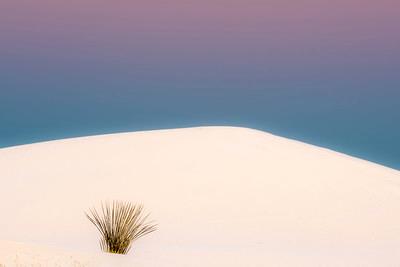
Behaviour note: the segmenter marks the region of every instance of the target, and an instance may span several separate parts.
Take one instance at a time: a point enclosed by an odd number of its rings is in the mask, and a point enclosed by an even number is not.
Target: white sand
[[[247,266],[400,266],[400,172],[328,150],[249,129],[229,127],[201,127],[195,128],[118,134],[71,139],[0,149],[0,239],[25,243],[0,242],[0,264],[7,266],[132,266],[138,267]],[[118,256],[99,253],[97,232],[83,214],[86,209],[107,198],[142,202],[159,224],[159,230],[137,242],[128,256]],[[14,261],[17,255],[20,262]]]

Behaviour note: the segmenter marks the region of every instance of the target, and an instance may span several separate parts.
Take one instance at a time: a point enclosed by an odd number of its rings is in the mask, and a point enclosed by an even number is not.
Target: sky
[[[128,131],[208,125],[230,125],[254,128],[328,148],[395,168],[400,170],[400,35],[397,30],[400,23],[400,1],[341,0],[335,1],[313,0],[205,0],[201,1],[165,0],[110,1],[94,0],[1,0],[0,5],[0,147],[71,137]]]

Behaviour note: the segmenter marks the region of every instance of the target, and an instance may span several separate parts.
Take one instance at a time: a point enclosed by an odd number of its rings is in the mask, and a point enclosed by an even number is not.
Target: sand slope
[[[0,266],[39,266],[43,267],[48,266],[82,267],[97,266],[123,266],[124,262],[124,258],[102,253],[95,253],[89,254],[79,253],[72,251],[43,247],[43,246],[6,241],[0,241]]]
[[[128,133],[71,139],[0,149],[0,213],[0,239],[22,242],[83,253],[82,266],[121,266],[127,262],[137,267],[158,266],[328,266],[400,266],[400,172],[324,149],[249,129],[230,127],[201,127],[196,128]],[[121,258],[108,255],[104,262],[98,255],[97,233],[82,213],[94,204],[107,199],[118,199],[142,202],[159,224],[159,230],[137,242],[129,256]],[[8,251],[0,253],[0,261],[16,254],[15,246],[30,251],[31,245],[10,245],[6,242],[0,242]],[[66,260],[60,260],[59,266],[73,266]],[[35,248],[47,255],[54,255],[41,248]]]

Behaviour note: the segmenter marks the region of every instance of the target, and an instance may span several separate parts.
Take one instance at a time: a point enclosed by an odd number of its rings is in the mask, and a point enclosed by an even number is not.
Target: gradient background
[[[333,1],[315,0],[170,0],[117,0],[113,1],[91,0],[0,0],[0,147],[68,137],[124,131],[203,125],[232,125],[252,127],[329,148],[400,169],[400,1],[340,0]]]

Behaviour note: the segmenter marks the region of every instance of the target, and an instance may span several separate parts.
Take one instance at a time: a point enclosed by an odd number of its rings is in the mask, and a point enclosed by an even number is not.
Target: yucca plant
[[[101,235],[100,244],[101,249],[105,252],[121,254],[127,254],[131,247],[133,241],[156,230],[156,224],[147,221],[149,214],[144,215],[143,205],[138,205],[127,202],[113,201],[111,204],[107,202],[101,204],[101,210],[99,213],[95,208],[89,209],[89,213],[85,213],[87,217],[93,225],[97,228]]]

